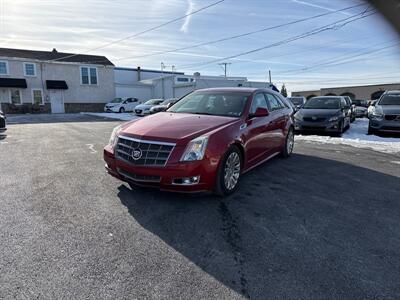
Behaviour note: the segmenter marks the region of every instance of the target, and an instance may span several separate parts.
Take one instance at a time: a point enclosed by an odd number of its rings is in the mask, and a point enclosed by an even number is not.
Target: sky
[[[365,5],[340,12],[334,11],[366,2],[359,0],[226,0],[205,10],[139,36],[106,46],[108,44],[193,12],[218,0],[21,0],[0,0],[0,47],[39,50],[51,50],[55,48],[60,52],[85,53],[107,56],[117,67],[141,67],[145,69],[160,69],[162,61],[168,71],[174,66],[177,71],[192,74],[197,71],[205,75],[223,75],[223,68],[219,63],[228,61],[227,72],[228,76],[246,77],[250,80],[268,81],[268,69],[272,74],[272,79],[279,89],[284,82],[289,91],[310,90],[328,87],[400,82],[400,38],[377,12]],[[328,15],[234,39],[193,48],[175,51],[170,50],[188,47],[197,44],[212,41],[280,25],[330,12],[335,12]],[[352,20],[353,16],[366,11],[363,18],[353,22],[288,42],[293,38],[321,27],[343,19]],[[251,53],[228,59],[233,56],[251,51]]]

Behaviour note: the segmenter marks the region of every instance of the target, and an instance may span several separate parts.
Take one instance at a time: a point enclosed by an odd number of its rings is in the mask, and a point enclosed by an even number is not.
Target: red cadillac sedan
[[[194,91],[183,98],[165,112],[134,120],[117,127],[113,130],[109,143],[104,149],[104,158],[108,173],[132,186],[137,185],[155,187],[163,190],[179,192],[193,192],[212,191],[219,195],[227,195],[233,193],[238,187],[241,175],[269,159],[279,154],[283,157],[291,156],[294,145],[293,109],[280,94],[268,89],[242,88],[214,88]]]

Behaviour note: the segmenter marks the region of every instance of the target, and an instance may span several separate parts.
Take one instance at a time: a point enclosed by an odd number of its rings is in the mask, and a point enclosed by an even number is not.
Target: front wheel
[[[124,107],[121,107],[119,110],[120,113],[124,113],[125,111]]]
[[[215,193],[220,196],[226,196],[231,194],[236,191],[238,187],[241,174],[242,164],[242,158],[241,153],[238,147],[233,145],[228,150],[225,154],[221,162],[218,172],[217,176],[215,189]]]
[[[281,155],[283,158],[287,158],[288,157],[292,154],[294,147],[294,132],[293,128],[290,128],[286,137],[286,138],[285,142],[281,151]]]

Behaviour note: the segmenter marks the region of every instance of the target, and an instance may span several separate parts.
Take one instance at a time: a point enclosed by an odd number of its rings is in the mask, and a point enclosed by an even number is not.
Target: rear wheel
[[[285,143],[281,151],[281,155],[283,158],[287,158],[288,157],[292,154],[294,147],[294,132],[293,128],[290,128],[286,137]]]
[[[124,107],[121,107],[119,110],[120,113],[124,113],[125,111]]]
[[[242,158],[241,153],[238,147],[233,145],[228,150],[225,154],[222,160],[219,168],[217,177],[216,181],[215,192],[217,195],[224,196],[229,195],[238,189],[241,172],[242,166]]]

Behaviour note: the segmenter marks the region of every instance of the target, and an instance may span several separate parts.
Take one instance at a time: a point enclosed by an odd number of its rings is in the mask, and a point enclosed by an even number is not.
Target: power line
[[[244,33],[214,40],[200,43],[189,46],[168,50],[162,51],[155,53],[133,56],[126,57],[114,59],[112,60],[117,61],[129,59],[140,58],[155,56],[164,54],[174,52],[191,49],[199,47],[218,43],[239,38],[259,33],[279,28],[299,23],[303,22],[317,18],[344,11],[354,8],[362,6],[366,6],[368,4],[363,3],[341,9],[309,17],[293,21],[286,23],[264,28]]]
[[[79,55],[107,47],[111,45],[119,43],[123,41],[137,37],[144,34],[155,30],[170,24],[186,18],[187,17],[195,14],[200,12],[217,5],[225,1],[226,0],[220,0],[218,1],[210,4],[199,9],[193,11],[184,15],[161,24],[150,28],[138,33],[113,41],[97,47],[90,49],[87,50],[79,54],[74,54],[59,58],[48,61],[56,61],[65,59],[73,57]]]
[[[324,67],[335,66],[346,63],[357,61],[357,58],[363,56],[373,54],[399,45],[400,44],[398,41],[397,43],[387,46],[360,53],[348,56],[340,56],[334,59],[324,62],[319,63],[308,67],[298,69],[294,69],[281,72],[279,73],[283,74],[290,73],[297,74],[312,70],[319,69]],[[352,58],[354,59],[349,61],[349,59],[353,59]]]
[[[278,42],[261,47],[244,52],[229,56],[209,61],[201,63],[184,66],[180,67],[180,69],[204,66],[216,63],[222,61],[235,58],[246,55],[261,51],[270,48],[275,47],[295,41],[301,39],[323,32],[329,30],[337,30],[347,25],[348,24],[356,21],[370,16],[376,14],[376,11],[368,14],[364,14],[368,11],[364,11],[357,14],[326,25],[307,32]]]

